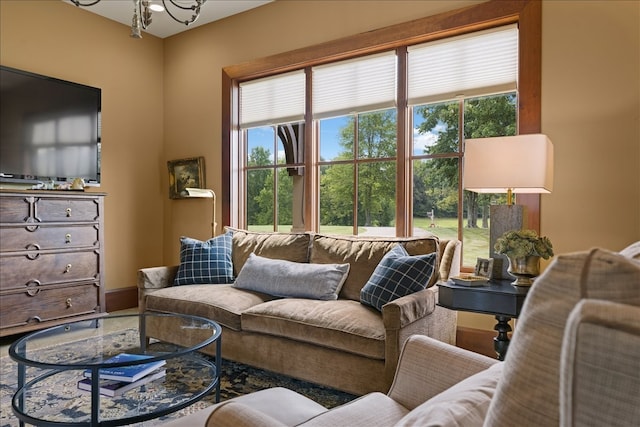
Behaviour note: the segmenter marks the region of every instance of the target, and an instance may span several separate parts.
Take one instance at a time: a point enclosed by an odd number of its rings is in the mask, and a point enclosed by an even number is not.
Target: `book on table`
[[[166,360],[161,360],[140,364],[110,368],[101,368],[99,371],[99,376],[101,380],[110,380],[126,382],[135,382],[166,364]],[[154,357],[155,356],[137,354],[121,353],[105,361],[105,363],[133,362]],[[91,369],[84,370],[84,376],[90,379],[92,375]]]
[[[157,379],[164,377],[166,373],[166,369],[160,369],[149,374],[136,381],[132,382],[109,380],[100,380],[99,393],[105,396],[112,397],[119,396],[128,391],[142,386]],[[78,381],[78,389],[91,392],[92,388],[91,378],[86,378]]]

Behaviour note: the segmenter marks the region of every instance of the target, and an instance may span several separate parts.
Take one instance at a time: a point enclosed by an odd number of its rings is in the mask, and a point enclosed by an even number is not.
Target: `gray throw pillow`
[[[321,300],[336,300],[349,271],[350,264],[320,264],[300,263],[283,260],[270,259],[258,256],[252,253],[237,276],[234,287],[263,293],[274,296],[283,297],[305,298]]]

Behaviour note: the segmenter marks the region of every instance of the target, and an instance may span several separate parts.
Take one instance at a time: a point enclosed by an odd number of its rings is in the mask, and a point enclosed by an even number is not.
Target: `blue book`
[[[162,366],[166,364],[165,360],[151,362],[129,366],[124,366],[112,368],[103,368],[99,370],[99,375],[101,380],[111,380],[129,382],[133,382],[138,380]],[[105,363],[115,363],[131,361],[138,361],[144,359],[152,358],[154,356],[134,354],[121,353],[105,361]],[[91,378],[91,370],[87,369],[84,373],[84,377]]]
[[[100,380],[100,394],[110,397],[114,397],[119,396],[128,391],[142,386],[165,376],[166,372],[163,368],[159,371],[155,371],[136,381],[130,382],[110,380]],[[86,378],[78,382],[78,389],[91,392],[91,378]]]

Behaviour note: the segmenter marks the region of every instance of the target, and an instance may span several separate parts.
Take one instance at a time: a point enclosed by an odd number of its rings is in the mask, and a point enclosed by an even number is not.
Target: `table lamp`
[[[187,193],[187,197],[192,198],[212,198],[212,221],[211,225],[212,229],[212,237],[215,236],[215,231],[217,227],[216,218],[216,195],[214,191],[210,189],[192,188],[185,188]]]
[[[503,262],[494,263],[494,278],[509,278],[507,271],[508,263],[504,257],[495,253],[494,246],[496,240],[505,232],[522,229],[524,207],[513,203],[513,194],[523,193],[536,194],[552,192],[553,182],[553,145],[547,136],[542,134],[521,135],[472,139],[466,139],[463,161],[463,189],[479,193],[507,193],[507,205],[492,205],[490,211],[490,257]]]

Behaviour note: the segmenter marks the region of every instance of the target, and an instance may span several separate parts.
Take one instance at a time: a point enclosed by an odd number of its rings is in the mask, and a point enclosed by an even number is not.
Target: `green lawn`
[[[478,257],[485,258],[489,257],[489,228],[463,228],[463,265],[474,266]],[[435,220],[435,227],[431,227],[431,220],[426,218],[414,218],[414,226],[431,232],[441,238],[448,239],[458,238],[457,231],[457,218],[443,218]]]

